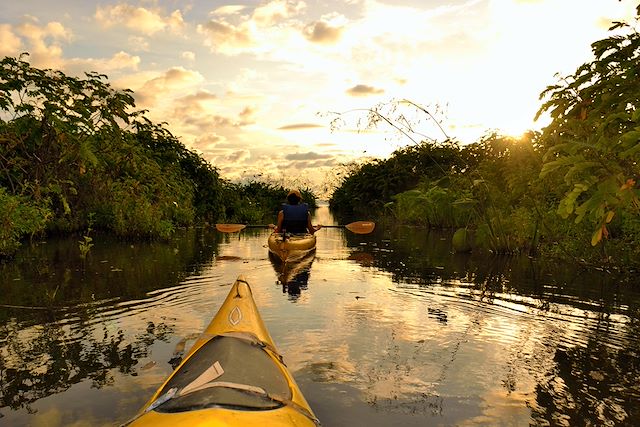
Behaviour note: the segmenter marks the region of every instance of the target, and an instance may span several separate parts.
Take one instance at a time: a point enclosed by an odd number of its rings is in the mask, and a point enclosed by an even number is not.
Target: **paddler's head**
[[[291,189],[288,194],[287,196],[287,200],[289,204],[295,205],[299,203],[301,201],[302,197],[301,192],[297,189]]]

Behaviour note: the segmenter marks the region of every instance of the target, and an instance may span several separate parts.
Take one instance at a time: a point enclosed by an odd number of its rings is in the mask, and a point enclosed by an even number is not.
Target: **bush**
[[[9,256],[13,254],[18,248],[22,239],[32,236],[43,231],[52,215],[48,207],[30,202],[27,198],[23,197],[9,195],[4,187],[0,187],[0,257]]]

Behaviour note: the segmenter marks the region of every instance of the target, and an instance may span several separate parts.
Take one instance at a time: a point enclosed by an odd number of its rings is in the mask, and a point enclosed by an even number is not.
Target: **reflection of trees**
[[[29,405],[39,399],[64,391],[76,383],[91,381],[92,386],[98,388],[113,383],[115,372],[137,376],[137,361],[148,356],[151,345],[158,340],[167,341],[173,331],[163,323],[150,323],[137,334],[114,328],[111,319],[103,312],[113,304],[107,298],[116,298],[120,302],[144,297],[151,290],[175,286],[188,276],[198,274],[205,265],[213,259],[218,247],[218,236],[208,230],[187,230],[180,237],[168,242],[121,242],[106,236],[95,236],[95,244],[85,262],[79,258],[77,239],[52,240],[48,243],[21,250],[13,262],[0,265],[0,407],[31,410]]]
[[[594,336],[588,340],[586,347],[576,347],[566,350],[556,349],[554,361],[556,362],[552,372],[548,372],[545,379],[536,386],[536,402],[532,409],[534,419],[541,424],[564,425],[640,425],[640,384],[637,380],[640,376],[640,350],[637,339],[626,343],[628,347],[616,350],[603,344]]]
[[[566,320],[590,335],[583,344],[568,348],[553,348],[562,345],[562,338],[535,349],[532,358],[551,350],[554,355],[552,367],[546,372],[532,372],[537,382],[534,402],[530,402],[535,423],[541,425],[640,425],[640,302],[640,292],[621,278],[605,272],[581,270],[568,264],[548,263],[526,257],[495,257],[478,254],[454,254],[450,246],[450,235],[404,227],[391,230],[377,230],[373,236],[355,236],[345,233],[347,244],[354,253],[365,252],[373,255],[371,266],[391,273],[394,281],[425,286],[459,287],[459,282],[465,283],[471,298],[491,303],[495,299],[509,299],[520,296],[525,298],[515,298],[519,304],[533,304],[533,308],[542,311],[560,311],[544,321],[552,322],[564,313],[586,313],[589,320],[597,316],[598,324],[583,324],[584,319],[573,314]],[[516,377],[511,370],[503,384],[507,391],[515,390]],[[442,322],[447,322],[447,312],[427,308],[428,314]],[[616,315],[622,315],[626,319],[623,323]],[[530,337],[522,336],[523,343]]]
[[[100,332],[84,329],[74,336],[58,325],[47,325],[27,330],[29,339],[15,339],[20,335],[21,325],[15,322],[8,322],[0,327],[0,335],[9,342],[0,350],[0,407],[9,407],[13,410],[23,408],[30,410],[29,405],[37,400],[65,390],[82,381],[90,380],[93,387],[99,388],[113,383],[113,369],[125,374],[137,375],[136,368],[138,360],[147,356],[151,345],[157,340],[167,340],[172,331],[164,324],[155,325],[150,322],[145,332],[132,338],[126,338],[122,329],[111,333],[105,325]]]
[[[345,233],[346,244],[352,249],[352,259],[362,252],[370,253],[374,258],[368,265],[391,273],[393,281],[429,286],[436,283],[446,286],[448,282],[460,281],[475,285],[470,288],[481,298],[491,299],[498,293],[511,293],[539,299],[541,309],[553,303],[565,303],[577,308],[607,312],[615,311],[621,301],[630,301],[638,297],[630,287],[619,286],[622,281],[627,279],[597,271],[587,271],[562,263],[547,263],[524,256],[495,256],[480,253],[466,254],[454,254],[451,245],[451,233],[408,227],[398,227],[390,229],[379,228],[369,235],[357,235]]]
[[[69,238],[58,240],[52,238],[47,242],[23,248],[12,262],[0,264],[0,321],[7,313],[1,307],[12,306],[54,308],[116,297],[125,300],[144,297],[148,291],[175,285],[190,274],[196,274],[217,252],[219,234],[203,229],[194,229],[182,232],[179,237],[167,242],[124,242],[105,235],[94,236],[94,246],[85,260],[80,259],[77,239]]]

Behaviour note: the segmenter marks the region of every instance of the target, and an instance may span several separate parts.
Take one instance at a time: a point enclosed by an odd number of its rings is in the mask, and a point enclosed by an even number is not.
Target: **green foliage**
[[[93,238],[87,235],[85,235],[84,237],[83,235],[83,240],[78,242],[79,244],[80,255],[81,259],[85,259],[90,250],[94,245],[92,242]]]
[[[455,252],[460,253],[470,252],[472,250],[473,242],[473,237],[471,232],[466,228],[459,228],[454,234],[452,238],[452,246]]]
[[[461,166],[461,159],[459,155],[459,147],[453,142],[438,144],[427,142],[423,142],[416,146],[405,147],[394,152],[390,158],[385,160],[373,160],[362,165],[354,165],[353,169],[344,177],[342,183],[335,191],[330,200],[331,207],[347,215],[358,214],[367,214],[380,211],[386,203],[391,202],[395,195],[416,187],[423,178],[434,180],[445,176],[451,171]]]
[[[51,215],[50,211],[46,206],[40,205],[24,197],[10,195],[5,188],[0,186],[0,256],[8,256],[13,254],[19,246],[21,239],[32,236],[44,230],[47,222]]]
[[[226,204],[225,217],[228,222],[251,223],[273,222],[282,205],[285,201],[289,190],[281,185],[271,183],[256,181],[251,181],[244,184],[238,184],[226,183],[224,191],[224,197]],[[311,189],[307,188],[301,188],[300,191],[304,202],[308,204],[310,208],[315,208],[317,197]]]
[[[549,112],[553,121],[544,131],[544,140],[548,150],[541,176],[546,177],[555,173],[563,175],[565,190],[564,196],[558,206],[558,214],[564,218],[573,217],[578,224],[586,219],[593,225],[591,242],[593,246],[609,235],[608,225],[616,215],[626,214],[640,215],[640,189],[637,181],[640,174],[640,166],[637,160],[640,153],[640,87],[637,83],[640,77],[640,35],[633,26],[625,23],[617,23],[611,28],[619,33],[591,44],[595,60],[580,66],[575,73],[562,79],[559,84],[548,87],[540,96],[548,98],[538,113]]]
[[[154,124],[144,116],[144,111],[136,111],[131,91],[113,89],[103,74],[87,73],[85,78],[70,77],[59,71],[33,68],[23,57],[0,60],[0,184],[14,203],[4,205],[6,221],[13,222],[13,204],[24,209],[41,209],[38,223],[34,218],[32,225],[20,223],[4,229],[8,237],[2,240],[7,252],[16,248],[22,237],[44,229],[50,232],[73,232],[92,227],[111,231],[122,237],[169,238],[177,227],[193,225],[196,221],[209,222],[224,220],[259,222],[267,218],[272,221],[288,191],[280,185],[252,182],[243,185],[227,183],[220,179],[217,169],[195,152],[188,149],[161,124]],[[79,245],[83,257],[90,251],[92,243],[87,233]],[[315,195],[308,189],[301,189],[305,201],[315,207]],[[33,204],[25,204],[24,200],[32,200]]]
[[[92,228],[94,221],[94,213],[89,214],[87,228],[86,233],[83,237],[83,240],[78,242],[79,244],[80,255],[81,259],[85,259],[90,250],[94,245],[92,242],[93,238],[88,235],[92,232]]]
[[[474,201],[474,222],[478,229],[477,240],[479,245],[495,253],[509,254],[526,250],[534,251],[540,238],[539,227],[543,220],[540,207],[544,210],[549,201],[550,192],[546,184],[538,179],[542,161],[542,155],[537,134],[529,133],[519,138],[506,137],[493,134],[486,135],[478,142],[465,147],[462,154],[468,166],[465,171],[472,195],[469,200]]]
[[[461,200],[468,200],[470,193],[460,186],[448,186],[449,178],[432,182],[426,182],[420,185],[415,189],[404,192],[394,196],[395,203],[393,211],[398,220],[404,223],[410,223],[439,228],[450,228],[465,227],[469,222],[472,214],[472,208],[469,204],[461,202]]]
[[[640,253],[640,87],[640,34],[635,29],[640,22],[640,5],[634,25],[616,23],[611,29],[617,33],[592,44],[594,59],[541,94],[546,100],[538,114],[549,112],[553,122],[540,134],[531,132],[518,139],[490,133],[477,142],[461,148],[447,141],[438,145],[428,142],[416,143],[402,117],[397,117],[395,122],[375,109],[370,111],[376,121],[384,121],[399,130],[415,144],[410,148],[397,151],[387,160],[373,160],[361,165],[353,165],[332,197],[331,204],[348,214],[361,213],[393,215],[397,221],[422,224],[432,227],[467,227],[476,231],[476,240],[479,245],[495,253],[536,252],[540,245],[542,253],[577,259],[586,262],[605,261],[637,267]],[[602,243],[596,251],[590,247]]]
[[[542,163],[542,153],[538,134],[530,133],[518,139],[490,133],[475,143],[462,147],[447,142],[440,147],[431,143],[396,151],[389,160],[371,162],[353,170],[345,179],[332,198],[332,205],[339,207],[341,203],[356,212],[353,201],[366,203],[364,212],[392,214],[397,221],[439,228],[460,228],[477,229],[478,246],[496,253],[514,253],[527,250],[534,251],[542,235],[541,225],[546,219],[542,213],[554,199],[549,186],[538,178]],[[400,181],[398,186],[389,185]],[[394,195],[399,187],[403,190]],[[391,182],[384,185],[386,178]]]
[[[103,75],[88,72],[85,78],[70,77],[59,71],[36,69],[21,58],[6,57],[0,64],[0,185],[6,188],[9,194],[28,198],[38,205],[47,207],[53,213],[45,218],[47,231],[75,232],[86,227],[89,214],[95,213],[95,227],[114,231],[121,236],[169,237],[175,227],[191,225],[196,221],[214,221],[224,215],[223,184],[216,169],[196,153],[188,149],[162,125],[154,124],[144,117],[144,111],[136,111],[131,91],[114,90]]]
[[[538,240],[538,229],[540,220],[535,213],[524,207],[515,207],[510,209],[492,210],[491,215],[487,215],[486,220],[479,222],[475,241],[477,245],[497,254],[511,254],[523,252],[530,250],[535,250]]]

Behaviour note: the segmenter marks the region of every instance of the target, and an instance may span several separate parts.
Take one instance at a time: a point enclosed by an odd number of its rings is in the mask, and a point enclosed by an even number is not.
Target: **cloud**
[[[205,45],[209,46],[213,50],[223,52],[229,50],[248,48],[254,44],[253,38],[249,26],[243,25],[237,27],[224,21],[219,21],[211,20],[205,24],[197,26],[197,31],[206,37]]]
[[[227,103],[228,99],[222,100],[216,95],[206,91],[201,90],[195,93],[175,99],[172,103],[174,107],[171,113],[172,121],[175,125],[181,125],[192,134],[196,135],[218,133],[225,129],[236,128],[240,128],[255,123],[255,108],[248,106],[244,106],[237,114],[222,114],[217,111],[221,108],[218,104],[223,105]]]
[[[133,88],[135,92],[134,96],[139,103],[148,106],[155,104],[159,99],[172,99],[174,95],[185,91],[198,85],[204,81],[204,77],[199,72],[186,69],[182,67],[173,67],[161,74],[153,77],[147,80],[138,88]]]
[[[362,84],[359,84],[355,86],[348,89],[346,93],[351,96],[364,96],[383,94],[385,90]]]
[[[29,61],[32,65],[40,67],[62,68],[63,64],[62,55],[62,43],[67,43],[73,40],[73,33],[59,22],[53,21],[41,26],[36,18],[31,18],[26,22],[19,24],[14,27],[14,34],[20,37],[24,42],[21,47],[25,47],[30,54]],[[7,33],[9,41],[15,43],[15,40]]]
[[[196,57],[194,52],[190,51],[185,51],[181,53],[181,57],[189,61],[194,61]]]
[[[305,153],[295,153],[286,155],[285,158],[287,160],[292,160],[296,161],[301,160],[311,160],[328,159],[333,156],[326,154],[321,154],[314,152],[307,152]]]
[[[257,7],[252,11],[245,7],[235,7],[227,9],[216,9],[212,14],[214,18],[203,24],[197,25],[197,32],[205,37],[204,42],[212,51],[230,55],[248,52],[257,54],[262,53],[272,52],[288,45],[293,38],[299,37],[300,22],[295,19],[306,7],[305,3],[301,1],[283,0],[274,0]]]
[[[222,15],[220,16],[229,15],[233,15],[238,14],[246,8],[246,6],[242,5],[227,5],[219,8],[210,13],[213,15]]]
[[[5,24],[0,25],[0,56],[16,56],[25,51],[29,52],[28,60],[32,66],[43,68],[57,68],[71,74],[83,76],[85,71],[97,71],[103,73],[109,73],[118,70],[136,70],[141,62],[141,58],[122,51],[116,53],[109,58],[78,58],[64,59],[62,44],[72,42],[74,38],[73,32],[59,22],[49,22],[41,25],[36,17],[26,17],[24,22],[13,26]]]
[[[198,148],[203,151],[212,150],[216,148],[219,143],[225,141],[224,137],[213,132],[202,135],[194,141],[194,145]]]
[[[86,71],[96,71],[102,73],[108,73],[123,69],[137,70],[141,60],[139,56],[133,56],[121,50],[110,58],[101,58],[97,59],[93,58],[75,58],[68,60],[65,66],[65,69],[79,75]]]
[[[252,18],[257,24],[264,26],[273,26],[284,20],[296,15],[306,8],[306,4],[302,1],[278,0],[274,0],[256,8],[254,11]]]
[[[248,160],[251,156],[250,152],[247,150],[237,150],[225,157],[226,162],[231,163],[236,163]]]
[[[201,90],[193,94],[182,97],[175,101],[180,104],[186,105],[194,103],[198,103],[200,105],[202,102],[218,100],[218,96],[205,90]]]
[[[242,126],[255,123],[255,122],[253,118],[256,112],[255,108],[248,106],[247,106],[239,113],[239,117],[242,121],[240,122]]]
[[[20,38],[14,33],[11,25],[5,24],[0,24],[0,57],[11,56],[17,56],[20,52],[22,48],[22,42]]]
[[[130,46],[132,50],[137,51],[149,51],[149,44],[148,40],[144,37],[138,36],[130,36],[128,39],[129,46]]]
[[[188,115],[179,115],[177,109],[175,119],[200,131],[210,131],[222,128],[235,127],[243,126],[241,122],[232,117],[214,114],[203,114],[198,116]]]
[[[297,124],[292,124],[279,127],[278,130],[299,130],[325,127],[323,126],[318,124],[308,123],[295,123]]]
[[[176,10],[168,15],[163,15],[161,11],[144,8],[121,3],[117,5],[111,5],[103,7],[98,6],[94,16],[97,22],[105,28],[121,25],[135,32],[147,35],[152,35],[160,31],[168,29],[178,33],[184,25],[184,20],[180,10]]]
[[[324,168],[336,166],[338,162],[335,158],[331,157],[326,159],[316,160],[294,160],[293,163],[285,165],[289,169],[295,169],[304,170]]]
[[[306,38],[311,42],[323,44],[332,44],[338,41],[342,35],[343,27],[332,27],[329,23],[322,21],[316,21],[305,28],[303,32]]]

